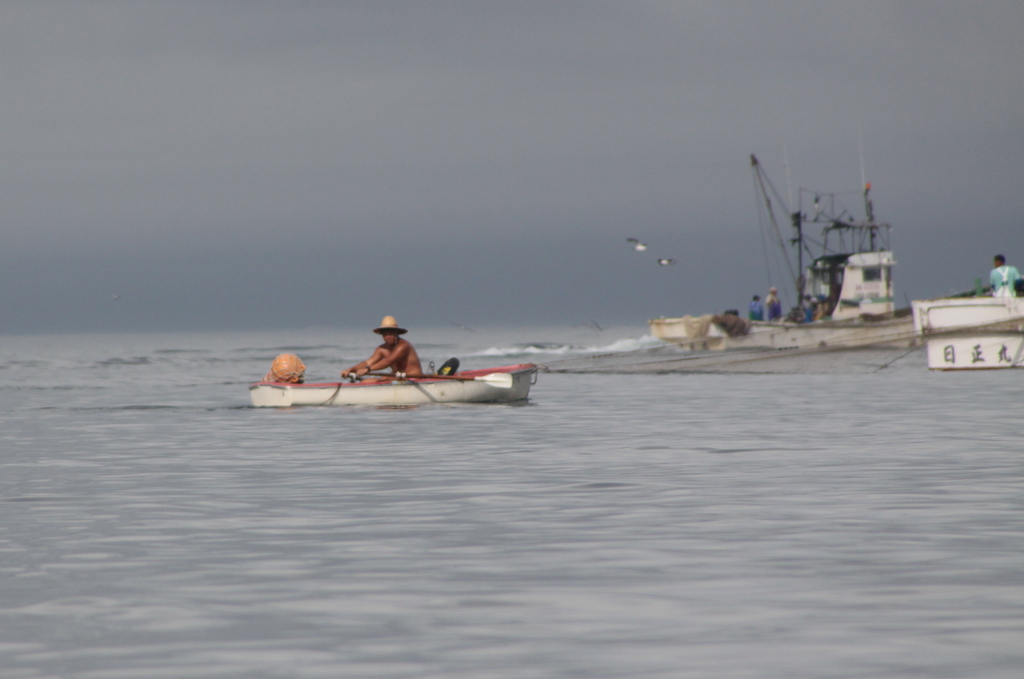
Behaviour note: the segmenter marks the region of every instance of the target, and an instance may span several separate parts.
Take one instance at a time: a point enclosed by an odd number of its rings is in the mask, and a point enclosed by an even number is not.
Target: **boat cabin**
[[[807,270],[805,292],[816,299],[824,299],[832,319],[856,318],[864,314],[880,315],[894,313],[891,268],[895,263],[891,250],[849,254],[832,254],[818,257]]]

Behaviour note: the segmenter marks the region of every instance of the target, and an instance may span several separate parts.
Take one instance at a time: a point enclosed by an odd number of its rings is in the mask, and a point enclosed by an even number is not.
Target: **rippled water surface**
[[[305,360],[313,380],[325,380],[369,353],[373,336],[312,330],[290,334],[0,338],[0,677],[1020,677],[1024,672],[1024,429],[1024,370],[962,374],[930,373],[917,353],[877,373],[813,375],[664,375],[541,374],[527,405],[252,409],[245,385],[263,375],[276,352],[295,351]],[[552,361],[575,352],[645,346],[645,340],[540,330],[472,332],[456,329],[409,333],[426,362],[461,356],[464,367]]]

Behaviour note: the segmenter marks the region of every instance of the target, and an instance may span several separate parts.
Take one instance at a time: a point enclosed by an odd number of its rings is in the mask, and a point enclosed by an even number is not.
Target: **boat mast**
[[[803,303],[806,280],[803,263],[803,252],[804,248],[802,228],[802,224],[803,220],[799,211],[790,214],[791,222],[796,231],[796,237],[790,242],[796,245],[798,263],[797,270],[798,274],[796,279],[797,297],[797,304],[800,309],[805,308]],[[791,184],[787,150],[785,143],[783,146],[783,154],[786,173],[788,198],[788,204],[793,206],[794,202],[793,193]]]
[[[796,237],[791,241],[797,246],[798,268],[799,274],[796,278],[797,300],[797,305],[800,309],[804,309],[804,295],[806,279],[804,272],[803,259],[803,253],[804,247],[802,227],[802,215],[799,210],[790,214],[792,224],[796,231]]]
[[[865,181],[863,194],[864,198],[866,217],[868,225],[874,225],[873,205],[869,197],[869,192],[871,188],[871,184]],[[871,251],[875,251],[876,247],[877,228],[870,228],[870,245]]]
[[[870,183],[866,181],[863,146],[860,122],[859,119],[857,123],[858,137],[858,143],[860,158],[861,180],[861,184],[864,188],[863,195],[865,205],[866,223],[869,227],[870,251],[876,251],[876,244],[877,228],[874,227],[875,223],[872,203],[869,197],[871,187]]]

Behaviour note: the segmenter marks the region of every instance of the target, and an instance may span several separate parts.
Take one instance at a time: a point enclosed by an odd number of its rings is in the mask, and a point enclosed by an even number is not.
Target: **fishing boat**
[[[249,385],[253,406],[261,407],[373,405],[378,406],[411,405],[435,403],[499,403],[526,400],[531,386],[536,382],[537,366],[533,364],[517,364],[503,367],[463,371],[451,376],[433,375],[420,378],[392,377],[365,379],[359,381],[300,384],[262,381]]]
[[[993,297],[965,293],[961,296],[912,302],[914,328],[926,343],[929,370],[970,370],[1024,367],[1024,297]]]
[[[788,349],[818,347],[849,348],[871,346],[910,347],[916,342],[910,308],[896,309],[893,300],[892,268],[896,263],[889,245],[891,225],[875,220],[869,193],[871,184],[864,183],[863,198],[866,217],[857,220],[834,194],[799,189],[797,210],[790,211],[767,177],[756,157],[751,155],[751,164],[762,213],[762,226],[781,251],[798,302],[785,317],[770,321],[749,320],[738,316],[738,312],[651,319],[649,325],[652,335],[660,339],[694,349],[711,350],[754,348]],[[790,257],[790,252],[774,214],[774,203],[785,208],[794,232],[789,242],[797,257],[795,270]],[[808,236],[806,230],[821,227],[820,241]],[[808,306],[817,311],[809,321]],[[804,269],[805,256],[810,264]]]

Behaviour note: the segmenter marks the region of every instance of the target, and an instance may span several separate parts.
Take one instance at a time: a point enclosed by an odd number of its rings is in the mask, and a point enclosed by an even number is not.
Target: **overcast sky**
[[[633,323],[643,333],[647,318],[743,308],[753,293],[790,285],[780,271],[767,272],[748,157],[755,152],[781,193],[801,187],[848,193],[858,212],[862,161],[878,218],[891,223],[897,300],[931,297],[966,288],[987,274],[997,251],[1024,269],[1024,2],[833,2],[529,1],[499,2],[109,2],[0,3],[0,284],[0,333],[374,326],[384,314],[395,314],[404,325]],[[646,253],[631,251],[628,236],[648,242]],[[658,257],[675,258],[675,266],[658,267]]]

